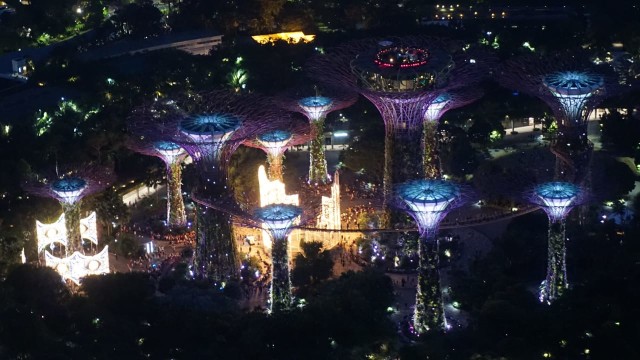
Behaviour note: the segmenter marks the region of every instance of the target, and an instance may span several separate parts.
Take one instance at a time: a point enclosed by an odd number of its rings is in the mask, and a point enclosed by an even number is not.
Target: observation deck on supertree
[[[413,329],[418,335],[431,330],[444,330],[446,326],[440,286],[437,230],[441,221],[449,211],[463,203],[463,192],[461,187],[453,183],[440,180],[415,180],[396,185],[395,194],[399,202],[396,204],[414,218],[418,226],[420,234],[418,245],[419,262],[418,267],[418,279],[415,310],[413,321]]]
[[[111,168],[95,165],[80,165],[72,167],[70,165],[69,169],[59,174],[55,171],[51,171],[51,175],[46,175],[37,179],[27,181],[22,187],[28,192],[41,197],[53,198],[59,201],[62,206],[65,217],[65,224],[67,235],[67,247],[66,251],[69,255],[76,251],[82,252],[82,242],[80,230],[81,206],[84,197],[100,192],[110,186],[114,180],[115,176]]]
[[[167,224],[170,226],[186,226],[186,216],[184,202],[182,194],[182,162],[187,155],[186,151],[179,145],[173,142],[164,140],[154,141],[146,141],[144,135],[133,138],[127,140],[127,147],[134,151],[145,155],[158,157],[165,163],[167,182]]]
[[[154,129],[145,133],[149,141],[171,141],[181,146],[192,158],[200,176],[199,187],[193,191],[191,198],[197,203],[196,268],[196,274],[201,277],[206,277],[222,285],[231,279],[237,279],[239,275],[239,256],[236,242],[233,238],[229,213],[237,212],[239,207],[234,198],[232,190],[227,187],[227,170],[230,157],[239,145],[276,126],[282,121],[289,121],[287,116],[274,110],[274,104],[263,97],[245,94],[241,95],[224,91],[213,91],[208,93],[191,94],[180,99],[171,101],[157,102],[136,109],[129,131],[139,133],[138,129]]]
[[[301,216],[303,212],[302,208],[293,205],[281,204],[273,204],[256,209],[254,213],[256,217],[265,224],[269,231],[273,241],[272,250],[272,278],[270,296],[270,311],[275,312],[290,310],[292,306],[292,300],[288,248],[288,236],[291,232],[294,221]]]
[[[326,116],[331,112],[336,111],[351,106],[357,99],[357,93],[340,90],[330,87],[323,88],[321,91],[316,87],[309,89],[303,87],[294,89],[283,95],[279,96],[278,101],[281,107],[287,110],[303,114],[309,121],[311,128],[311,142],[309,148],[310,157],[309,174],[309,183],[314,184],[324,184],[330,181],[325,155],[324,144],[324,129]],[[319,95],[321,92],[325,94],[323,96]]]
[[[385,204],[388,202],[392,184],[414,179],[424,178],[421,131],[425,115],[425,104],[431,103],[444,91],[474,85],[487,76],[495,61],[493,56],[476,49],[464,50],[463,44],[438,38],[418,37],[402,37],[387,39],[369,39],[356,41],[328,50],[323,55],[318,55],[311,60],[308,66],[317,81],[343,87],[360,93],[372,102],[378,109],[385,124],[385,160],[384,183]]]
[[[311,139],[309,124],[297,121],[285,127],[283,123],[282,128],[268,131],[258,135],[255,139],[250,139],[244,142],[244,145],[251,147],[262,149],[267,154],[268,170],[268,178],[271,180],[278,180],[283,181],[283,163],[284,153],[293,146],[305,144]]]
[[[547,275],[540,292],[540,301],[550,303],[562,295],[564,290],[568,288],[566,265],[566,247],[565,243],[566,235],[565,219],[572,208],[584,202],[586,198],[584,189],[574,184],[566,182],[547,182],[534,187],[527,195],[528,199],[533,203],[540,205],[543,210],[547,213],[549,219],[548,242],[548,258]]]
[[[587,120],[589,115],[605,98],[614,96],[622,92],[630,90],[632,86],[623,84],[623,81],[609,64],[597,65],[589,61],[589,55],[580,51],[553,54],[545,57],[531,55],[513,59],[506,62],[499,75],[499,81],[502,86],[520,91],[541,99],[550,107],[557,121],[559,130],[557,138],[552,142],[551,150],[557,156],[556,179],[581,182],[588,167],[592,145],[587,138]]]
[[[479,99],[483,94],[482,90],[474,87],[468,88],[458,89],[442,92],[434,99],[430,102],[424,104],[424,116],[422,145],[423,151],[423,166],[425,178],[430,179],[436,179],[441,177],[441,169],[440,160],[438,154],[438,142],[437,131],[438,123],[443,115],[449,110],[465,106]]]

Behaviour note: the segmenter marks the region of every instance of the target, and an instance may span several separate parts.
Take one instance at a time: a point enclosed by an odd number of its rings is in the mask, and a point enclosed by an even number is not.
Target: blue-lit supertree
[[[289,92],[278,97],[279,104],[285,109],[303,114],[309,121],[311,128],[311,139],[309,147],[310,162],[309,167],[309,183],[314,184],[326,184],[330,179],[327,168],[327,164],[325,156],[325,140],[324,133],[326,116],[330,113],[351,106],[357,99],[357,94],[338,90],[334,88],[328,87],[322,89],[322,91],[316,87],[313,89],[301,88],[297,88]]]
[[[441,92],[434,100],[424,104],[423,110],[424,112],[423,135],[422,143],[423,155],[423,166],[425,178],[430,179],[436,179],[441,177],[441,169],[438,152],[437,127],[441,118],[447,111],[464,106],[473,102],[480,98],[484,94],[481,89],[474,87],[458,89]]]
[[[280,204],[271,204],[255,210],[255,216],[266,226],[270,233],[273,242],[272,249],[272,277],[270,295],[270,311],[275,312],[290,310],[292,305],[292,300],[290,273],[288,250],[288,237],[291,231],[294,221],[302,215],[303,210],[299,206]]]
[[[442,93],[446,91],[476,84],[489,74],[489,70],[495,63],[494,56],[476,49],[470,49],[459,42],[427,37],[401,37],[397,38],[359,40],[328,50],[312,59],[308,66],[317,81],[343,87],[360,93],[374,104],[380,113],[385,124],[384,203],[388,202],[393,184],[413,179],[424,178],[422,140],[425,106],[431,103]]]
[[[261,97],[252,95],[240,95],[224,91],[213,91],[205,93],[192,94],[176,100],[168,101],[159,101],[139,107],[133,114],[130,131],[136,134],[139,127],[152,127],[156,130],[148,133],[146,139],[150,141],[171,141],[181,146],[192,158],[200,176],[199,185],[193,191],[191,196],[196,204],[196,253],[195,258],[196,274],[201,277],[206,277],[220,284],[239,277],[239,258],[237,244],[232,235],[231,223],[229,213],[235,212],[238,208],[231,190],[227,185],[228,162],[231,156],[240,144],[275,126],[285,117],[281,113],[273,112],[273,104]]]
[[[290,123],[289,129],[284,127],[276,130],[270,130],[261,134],[258,134],[256,138],[245,141],[244,145],[251,147],[258,148],[264,151],[267,155],[267,161],[269,166],[267,174],[270,180],[278,180],[283,181],[283,165],[284,153],[293,146],[305,144],[312,138],[309,129],[309,125],[301,122]]]
[[[543,210],[547,213],[549,219],[548,240],[548,258],[547,275],[540,292],[540,301],[550,303],[562,295],[564,291],[568,286],[566,267],[566,246],[565,244],[566,234],[565,218],[573,207],[582,203],[586,199],[584,189],[572,183],[564,182],[547,182],[534,187],[527,195],[530,201],[541,206]]]
[[[464,195],[461,187],[451,182],[439,180],[415,180],[396,185],[395,192],[397,200],[397,205],[414,218],[419,228],[418,252],[419,256],[417,293],[413,323],[414,330],[418,335],[431,330],[445,330],[445,320],[440,285],[439,268],[439,254],[437,236],[437,231],[440,223],[449,211],[463,203]]]
[[[551,146],[551,150],[556,156],[556,180],[583,182],[588,168],[592,146],[587,137],[587,119],[594,108],[606,98],[630,89],[616,73],[611,65],[605,63],[597,65],[590,61],[590,56],[581,50],[544,56],[532,55],[524,56],[507,61],[499,73],[498,79],[502,86],[520,91],[541,99],[551,108],[558,126],[558,133]]]
[[[150,129],[139,129],[140,134],[127,140],[127,146],[134,151],[143,154],[160,158],[164,163],[166,168],[167,188],[167,225],[172,226],[186,226],[186,216],[184,202],[182,194],[182,162],[188,153],[179,145],[173,142],[161,140],[157,141],[145,141],[145,132],[154,131],[153,125]]]
[[[80,225],[82,199],[105,189],[116,179],[112,168],[90,164],[82,164],[84,165],[64,166],[65,170],[61,170],[57,167],[51,174],[28,180],[23,186],[26,191],[38,196],[56,199],[61,203],[65,217],[65,224],[67,236],[67,244],[66,251],[68,255],[78,251],[83,252]]]

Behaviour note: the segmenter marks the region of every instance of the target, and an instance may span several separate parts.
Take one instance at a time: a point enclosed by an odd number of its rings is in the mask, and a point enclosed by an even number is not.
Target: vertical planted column
[[[261,148],[267,153],[267,158],[269,167],[268,170],[268,176],[270,180],[278,180],[283,181],[283,160],[284,154],[292,137],[292,132],[281,130],[276,130],[259,135],[257,140],[261,144]]]
[[[562,295],[568,287],[568,283],[566,270],[565,219],[571,209],[584,199],[584,193],[581,188],[571,183],[565,182],[548,182],[535,187],[531,195],[529,196],[531,201],[541,206],[547,214],[549,219],[548,244],[548,254],[547,275],[545,280],[541,289],[540,298],[542,302],[550,303]]]
[[[182,173],[181,162],[187,154],[182,147],[175,143],[167,141],[158,141],[153,143],[153,148],[158,156],[164,161],[166,166],[167,188],[167,224],[170,226],[184,226],[186,223],[186,215],[182,193],[181,185],[182,181]]]
[[[326,115],[333,107],[333,100],[327,97],[319,96],[302,98],[298,103],[303,112],[310,121],[312,138],[309,147],[310,158],[309,173],[309,182],[315,184],[323,184],[329,181],[325,151],[324,128]]]
[[[255,215],[269,230],[273,241],[272,250],[272,278],[270,296],[270,308],[271,312],[280,312],[290,310],[293,304],[293,300],[291,290],[291,285],[288,250],[288,236],[291,231],[291,227],[293,223],[302,213],[302,208],[293,205],[275,204],[256,209]]]
[[[419,250],[418,279],[413,325],[414,331],[418,334],[422,334],[428,331],[438,330],[445,330],[445,319],[440,286],[438,245],[437,238],[437,229],[441,221],[452,208],[459,203],[461,195],[459,187],[452,183],[438,180],[416,180],[397,185],[395,191],[397,197],[402,203],[404,210],[414,218],[419,228],[420,234],[418,246]]]
[[[423,129],[423,138],[422,142],[423,150],[423,162],[424,174],[426,179],[436,179],[441,177],[441,172],[438,154],[438,146],[437,135],[438,121],[444,112],[447,105],[451,103],[451,96],[447,93],[443,93],[425,106]]]
[[[179,144],[190,154],[199,167],[201,179],[199,189],[194,195],[194,201],[199,202],[198,213],[196,247],[196,267],[199,276],[209,278],[218,283],[222,283],[238,277],[239,265],[239,259],[237,247],[234,240],[229,222],[229,216],[219,209],[223,200],[227,195],[225,164],[221,157],[224,146],[231,135],[240,128],[242,122],[240,118],[228,113],[207,113],[184,117],[179,124],[179,131],[188,138]]]
[[[81,178],[77,177],[70,177],[54,181],[51,185],[51,189],[60,197],[65,217],[65,224],[67,236],[67,253],[71,253],[82,250],[82,241],[80,233],[80,220],[81,202],[82,194],[87,186],[87,182]]]

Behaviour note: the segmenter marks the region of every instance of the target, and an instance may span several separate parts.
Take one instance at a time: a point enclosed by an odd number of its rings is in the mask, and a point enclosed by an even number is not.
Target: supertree
[[[428,103],[424,104],[424,116],[422,145],[423,153],[423,166],[425,178],[430,179],[436,179],[441,177],[441,168],[438,153],[437,131],[438,123],[441,118],[447,111],[464,106],[473,102],[480,98],[484,94],[481,89],[474,87],[457,89],[441,92],[438,96]]]
[[[143,134],[140,136],[128,139],[127,143],[127,147],[136,152],[151,156],[155,156],[161,159],[165,163],[167,182],[167,224],[170,226],[184,226],[186,223],[186,216],[184,202],[182,194],[182,162],[188,153],[179,145],[173,142],[161,140],[157,141],[146,141]]]
[[[566,255],[565,234],[566,230],[565,221],[566,217],[573,207],[582,203],[586,198],[586,191],[582,188],[572,183],[564,182],[547,182],[536,186],[527,194],[528,199],[535,204],[540,205],[547,215],[549,219],[548,240],[548,258],[547,275],[540,292],[540,301],[550,303],[562,295],[564,291],[568,286],[566,267]]]
[[[418,37],[401,37],[403,38],[369,39],[356,41],[328,50],[324,54],[314,57],[308,65],[312,77],[319,81],[359,92],[373,103],[379,111],[385,124],[385,157],[384,184],[385,204],[388,202],[392,184],[424,177],[421,131],[425,115],[425,106],[435,100],[441,92],[465,86],[472,86],[489,74],[490,67],[494,65],[494,57],[480,50],[466,47],[461,43],[438,38]]]
[[[310,159],[309,170],[309,183],[314,184],[326,184],[330,179],[327,168],[324,147],[325,143],[324,138],[325,119],[329,113],[335,111],[351,106],[357,99],[357,93],[353,92],[348,92],[331,87],[326,87],[322,89],[315,87],[311,89],[304,87],[300,87],[281,95],[277,98],[280,106],[287,110],[303,114],[309,121],[311,128],[311,140],[309,148]]]
[[[552,143],[551,150],[556,156],[556,179],[582,182],[589,161],[592,145],[587,138],[587,119],[592,110],[606,98],[631,88],[623,83],[610,65],[606,64],[597,65],[589,60],[590,56],[581,50],[544,56],[532,55],[520,57],[507,61],[499,73],[499,81],[502,86],[520,91],[541,99],[551,108],[558,125],[558,134]]]
[[[107,188],[114,181],[115,176],[111,168],[92,164],[88,165],[69,166],[63,171],[56,170],[45,176],[28,180],[23,186],[26,191],[38,196],[56,199],[61,203],[65,217],[65,224],[67,236],[67,246],[66,251],[69,255],[76,251],[83,251],[80,230],[80,223],[82,199],[87,196],[97,193]]]
[[[272,278],[270,296],[270,306],[272,312],[276,312],[290,310],[292,305],[292,300],[288,248],[288,236],[291,232],[294,221],[302,215],[303,211],[301,207],[283,204],[273,204],[256,209],[254,214],[268,229],[273,242],[272,249]]]
[[[286,116],[273,110],[273,104],[262,97],[254,95],[240,95],[224,91],[212,91],[206,93],[190,94],[182,98],[163,102],[159,101],[142,106],[134,111],[130,127],[130,132],[139,133],[140,128],[154,129],[147,133],[145,138],[150,141],[171,141],[181,146],[192,158],[200,176],[199,184],[191,196],[196,204],[197,215],[196,250],[195,262],[197,276],[207,277],[220,284],[229,280],[238,278],[239,262],[237,244],[232,235],[229,213],[239,210],[231,190],[227,186],[228,163],[231,156],[240,144],[278,125]]]
[[[415,219],[419,229],[418,253],[419,257],[416,302],[413,323],[414,332],[421,334],[431,330],[442,330],[446,327],[440,286],[437,232],[440,223],[449,211],[463,203],[465,195],[461,187],[451,182],[439,180],[415,180],[396,185],[395,192],[397,200],[397,205]]]
[[[261,149],[267,154],[268,170],[268,176],[270,180],[283,180],[283,165],[284,153],[293,146],[300,145],[308,142],[311,138],[309,129],[309,125],[299,122],[290,124],[287,130],[284,126],[282,129],[268,131],[258,135],[255,139],[249,139],[243,143],[244,145]]]

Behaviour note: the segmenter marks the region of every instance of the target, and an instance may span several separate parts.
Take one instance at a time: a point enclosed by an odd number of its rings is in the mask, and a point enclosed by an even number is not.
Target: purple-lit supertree
[[[565,222],[566,217],[573,207],[582,203],[586,198],[584,189],[572,183],[564,182],[547,182],[534,187],[527,195],[530,201],[541,206],[543,210],[547,213],[549,219],[548,240],[548,257],[547,276],[541,287],[540,296],[540,301],[550,303],[562,295],[564,291],[568,286],[566,269]]]
[[[186,225],[186,216],[184,202],[182,194],[182,162],[188,153],[179,145],[173,142],[164,140],[154,141],[146,141],[143,135],[134,138],[128,139],[127,146],[134,151],[143,154],[160,158],[165,164],[166,168],[167,186],[167,224],[170,226],[182,226]]]
[[[490,67],[494,65],[494,57],[487,53],[474,49],[468,49],[460,43],[437,38],[419,37],[404,37],[400,38],[359,40],[328,50],[324,54],[314,57],[308,65],[313,77],[318,81],[360,92],[378,108],[385,124],[385,159],[384,182],[385,205],[391,190],[392,184],[424,177],[423,160],[421,145],[422,128],[425,115],[425,106],[433,101],[443,92],[465,86],[472,86],[488,75]]]
[[[441,92],[435,99],[423,105],[424,117],[422,147],[423,149],[423,166],[425,178],[430,179],[436,179],[441,177],[441,167],[439,163],[437,133],[438,122],[443,115],[449,110],[461,107],[471,103],[480,98],[483,94],[482,90],[474,87],[469,88],[458,89]]]
[[[282,129],[272,130],[257,135],[256,139],[250,139],[244,142],[244,145],[261,149],[267,154],[267,161],[269,166],[268,171],[268,176],[270,180],[283,180],[283,165],[284,153],[293,146],[300,145],[308,142],[311,138],[309,129],[309,125],[299,122],[290,124],[288,129],[283,127]]]
[[[437,236],[437,231],[440,223],[449,211],[463,203],[464,195],[460,186],[450,182],[439,180],[415,180],[396,185],[395,192],[397,205],[414,218],[419,228],[418,252],[419,256],[417,293],[413,324],[414,331],[419,335],[430,330],[445,330],[445,319],[440,286],[439,268],[439,254]]]
[[[67,235],[67,246],[66,250],[67,254],[71,254],[76,251],[83,252],[80,225],[82,199],[87,196],[97,193],[107,188],[114,181],[115,176],[111,168],[95,165],[80,165],[72,167],[69,165],[68,170],[51,172],[53,173],[37,179],[28,180],[23,186],[26,191],[35,195],[43,197],[53,198],[59,201],[62,206],[65,217],[65,224]]]
[[[506,62],[499,74],[499,80],[502,86],[523,92],[539,98],[551,108],[558,125],[558,135],[551,145],[551,150],[557,156],[556,169],[556,179],[561,180],[582,182],[593,144],[587,139],[587,119],[592,110],[607,97],[613,96],[631,87],[621,84],[620,78],[609,64],[597,65],[590,61],[588,55],[580,51],[575,51],[545,56],[531,55],[513,59]]]
[[[292,306],[292,300],[290,273],[288,250],[288,237],[291,231],[294,221],[301,216],[303,212],[302,208],[297,206],[284,204],[272,204],[256,209],[254,213],[255,217],[265,224],[270,233],[273,242],[272,249],[272,276],[270,296],[270,311],[275,312],[290,310]]]
[[[326,116],[331,112],[336,111],[351,106],[357,99],[357,93],[338,90],[334,88],[323,88],[321,92],[317,87],[313,89],[298,88],[278,97],[278,101],[283,108],[292,111],[302,113],[309,121],[311,128],[311,140],[309,148],[310,159],[309,170],[309,183],[314,184],[325,184],[330,180],[328,172],[324,149],[325,145],[324,130]]]
[[[157,102],[139,108],[134,112],[130,127],[132,133],[139,133],[138,129],[142,128],[155,129],[147,133],[146,139],[150,141],[171,141],[183,147],[194,161],[200,176],[200,182],[196,190],[192,191],[192,198],[197,205],[196,231],[196,272],[198,276],[207,277],[221,284],[231,279],[237,279],[239,271],[239,260],[237,244],[232,235],[229,214],[239,209],[231,190],[227,186],[228,163],[231,156],[240,144],[277,125],[283,118],[282,114],[271,110],[275,107],[272,103],[258,96],[250,95],[240,95],[224,91],[213,91],[208,93],[192,94],[174,101]]]

